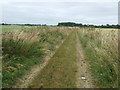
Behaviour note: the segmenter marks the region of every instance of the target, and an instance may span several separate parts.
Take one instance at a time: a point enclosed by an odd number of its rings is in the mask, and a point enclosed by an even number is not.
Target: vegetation
[[[2,25],[2,32],[6,32],[19,31],[31,30],[35,28],[36,27],[28,26],[30,27],[26,26],[16,25]]]
[[[118,83],[118,65],[117,67],[118,62],[120,62],[118,59],[118,31],[117,29],[103,28],[93,28],[96,26],[90,25],[85,25],[68,22],[69,23],[61,23],[60,22],[58,26],[50,26],[28,25],[2,25],[3,35],[2,40],[2,44],[3,56],[2,54],[3,61],[2,59],[3,64],[2,68],[3,68],[2,72],[3,76],[2,81],[3,79],[3,87],[11,87],[16,84],[17,80],[27,73],[34,65],[41,64],[44,62],[43,57],[47,56],[50,52],[54,52],[56,48],[55,47],[59,44],[60,44],[62,40],[65,40],[62,45],[58,49],[54,55],[49,61],[47,65],[43,68],[39,74],[33,81],[30,87],[34,87],[41,88],[39,87],[52,88],[73,88],[77,86],[75,84],[76,80],[75,75],[77,71],[76,58],[77,60],[76,39],[76,31],[77,33],[80,41],[82,45],[85,52],[86,60],[88,60],[93,77],[98,87],[103,88],[115,88],[119,86]]]
[[[71,27],[76,26],[84,26],[81,24],[77,24],[73,22],[62,22],[57,24],[59,25],[57,26],[73,26]]]
[[[91,66],[91,70],[93,75],[96,80],[98,86],[104,88],[102,87],[107,88],[117,88],[118,86],[118,65],[117,67],[118,59],[118,34],[117,30],[114,30],[110,29],[112,30],[103,29],[87,28],[82,28],[82,29],[78,31],[79,37],[82,44],[84,48],[86,56],[87,56],[87,61],[88,59]]]
[[[65,41],[56,52],[55,54],[50,60],[48,64],[40,73],[37,77],[36,76],[33,82],[31,86],[30,84],[30,87],[35,88],[41,88],[39,87],[48,88],[72,88],[76,87],[75,84],[75,79],[76,81],[75,74],[77,69],[76,62],[76,39],[75,41],[76,37],[76,32],[73,31],[68,37]]]
[[[116,28],[116,29],[120,29],[120,25],[118,24],[117,25],[110,25],[110,24],[106,24],[106,25],[92,25],[92,24],[82,24],[82,23],[74,23],[74,22],[59,22],[57,26],[67,26],[68,27]],[[30,29],[30,25],[32,27],[34,26],[34,27],[37,27],[37,26],[56,26],[56,25],[46,25],[46,24],[6,24],[6,23],[3,23],[1,24],[3,26],[3,29],[5,27],[6,28],[6,26],[11,27],[15,25],[15,26],[18,26],[18,28],[16,28],[17,30],[19,27],[23,27],[24,26],[25,28],[29,26]],[[15,29],[15,28],[14,29]]]
[[[37,27],[33,29],[35,30],[25,30],[15,31],[9,32],[7,29],[7,32],[3,32],[3,41],[2,39],[3,46],[2,44],[3,52],[3,87],[10,87],[16,83],[17,78],[19,78],[27,72],[33,65],[44,62],[42,58],[47,55],[48,50],[50,52],[55,50],[55,46],[60,43],[60,41],[64,39],[67,35],[68,33],[69,32],[64,30],[65,28],[47,27]],[[18,26],[12,26],[15,27],[20,27]]]
[[[57,24],[59,25],[57,26],[65,26],[78,27],[89,27],[102,28],[120,28],[120,25],[108,25],[110,24],[102,25],[92,25],[86,24],[88,25],[84,24],[84,25],[81,23],[68,22],[62,22]]]

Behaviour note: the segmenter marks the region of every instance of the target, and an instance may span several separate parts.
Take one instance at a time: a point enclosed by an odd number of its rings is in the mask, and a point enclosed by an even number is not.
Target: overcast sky
[[[117,24],[118,22],[118,3],[116,2],[9,2],[7,3],[2,3],[2,22],[9,23],[27,23],[31,23],[44,24],[55,25],[59,22],[74,22],[88,24]]]

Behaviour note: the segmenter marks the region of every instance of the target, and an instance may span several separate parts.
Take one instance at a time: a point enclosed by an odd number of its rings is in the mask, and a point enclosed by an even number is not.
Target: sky
[[[100,1],[94,1],[90,2],[87,0],[86,2],[70,1],[65,2],[65,0],[59,1],[61,2],[53,1],[50,2],[46,1],[47,2],[31,0],[30,2],[26,1],[27,2],[23,1],[15,2],[16,1],[7,2],[9,1],[3,2],[1,2],[0,5],[2,5],[2,22],[6,23],[15,24],[26,24],[24,23],[33,24],[42,24],[53,25],[57,25],[59,21],[60,22],[73,22],[87,24],[93,24],[97,25],[106,24],[117,24],[118,22],[118,1],[112,0],[108,2]]]

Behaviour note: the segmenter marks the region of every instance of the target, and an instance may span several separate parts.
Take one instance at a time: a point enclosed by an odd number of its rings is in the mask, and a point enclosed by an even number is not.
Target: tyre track
[[[76,48],[77,46],[77,66],[78,68],[76,76],[77,77],[76,84],[77,88],[94,88],[95,87],[93,83],[93,79],[90,72],[89,67],[89,65],[85,57],[81,44],[77,33],[76,32],[76,37],[77,43]]]
[[[48,63],[48,62],[53,55],[54,55],[56,51],[62,44],[66,39],[65,37],[64,41],[63,39],[60,44],[55,47],[56,48],[54,52],[49,52],[49,54],[45,57],[44,58],[43,57],[44,61],[43,63],[32,67],[28,73],[21,78],[20,77],[17,81],[17,83],[14,87],[13,85],[13,88],[28,88],[31,83],[33,80],[39,73]]]

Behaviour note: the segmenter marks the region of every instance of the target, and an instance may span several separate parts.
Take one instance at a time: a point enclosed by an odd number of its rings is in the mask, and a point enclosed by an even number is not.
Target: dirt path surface
[[[81,45],[80,42],[79,37],[78,39],[78,35],[79,34],[75,33],[76,34],[76,38],[77,44],[76,43],[77,53],[77,69],[78,67],[76,74],[76,83],[75,83],[77,88],[94,88],[95,86],[93,83],[93,79],[90,72],[89,67],[89,65],[86,59],[85,58],[83,50]],[[12,87],[15,88],[28,88],[31,83],[34,79],[34,78],[38,76],[38,75],[41,71],[48,63],[48,62],[53,55],[54,55],[56,51],[61,45],[65,40],[64,40],[61,42],[62,43],[56,46],[56,50],[55,51],[51,53],[47,56],[44,58],[44,62],[43,64],[39,64],[39,65],[33,67],[23,78],[19,79],[17,84],[14,86]]]
[[[76,53],[76,32],[72,31],[67,38],[63,43],[58,49],[55,53],[53,57],[52,56],[48,63],[39,73],[37,77],[35,77],[31,84],[30,83],[29,87],[34,88],[75,88],[76,86],[75,81],[76,83],[76,76],[75,78],[77,68],[76,63],[77,56],[76,55],[77,51]]]
[[[62,40],[60,44],[55,47],[57,49],[53,52],[49,52],[49,54],[45,57],[44,58],[44,62],[43,63],[32,67],[30,71],[28,73],[18,80],[16,85],[12,87],[15,88],[28,88],[28,87],[33,80],[39,73],[48,63],[48,62],[53,55],[54,55],[56,51],[61,45],[65,40],[66,39]]]
[[[77,79],[76,84],[77,88],[94,88],[95,87],[93,83],[93,79],[89,70],[89,65],[84,55],[84,54],[80,41],[78,37],[78,35],[76,32],[77,47],[76,45],[77,49],[77,53],[78,51],[77,56],[77,66],[78,68],[76,76]]]

